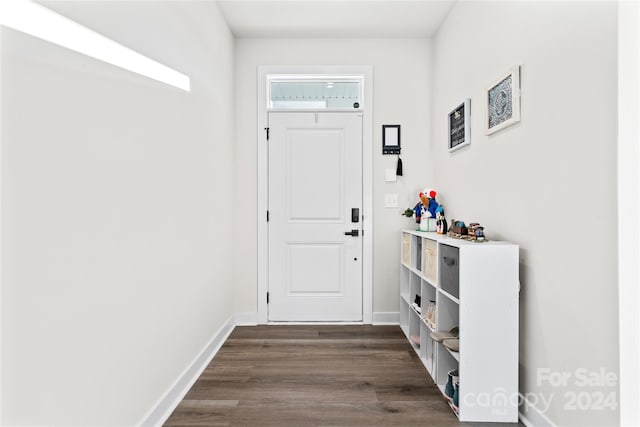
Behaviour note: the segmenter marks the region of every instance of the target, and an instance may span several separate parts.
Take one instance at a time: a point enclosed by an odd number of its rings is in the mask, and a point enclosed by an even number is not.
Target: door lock
[[[352,208],[351,211],[351,222],[356,223],[360,222],[359,221],[359,213],[360,209],[358,208]]]
[[[346,232],[343,234],[348,235],[355,237],[359,236],[359,230],[355,229],[353,229],[349,232]]]

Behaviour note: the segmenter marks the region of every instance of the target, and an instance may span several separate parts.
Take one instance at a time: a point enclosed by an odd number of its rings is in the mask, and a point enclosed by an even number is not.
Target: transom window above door
[[[267,110],[361,110],[363,106],[363,78],[355,76],[314,76],[296,75],[282,76],[272,75],[267,77]]]

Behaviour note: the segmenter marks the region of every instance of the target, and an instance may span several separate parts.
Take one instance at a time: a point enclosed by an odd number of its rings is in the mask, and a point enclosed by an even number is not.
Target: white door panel
[[[361,222],[352,223],[351,208],[362,210],[362,116],[358,113],[269,113],[270,138],[269,146],[269,295],[268,317],[270,321],[362,321],[362,251]],[[360,236],[348,236],[343,233],[358,229]]]
[[[344,296],[344,261],[343,245],[339,243],[305,243],[301,244],[292,243],[288,245],[288,259],[287,296]],[[320,271],[317,266],[324,266]]]
[[[289,129],[286,136],[287,164],[288,168],[286,182],[289,211],[289,221],[315,221],[340,222],[344,221],[343,214],[344,194],[343,190],[344,182],[343,168],[344,156],[344,134],[339,130],[335,129],[327,130],[311,131],[304,129]]]

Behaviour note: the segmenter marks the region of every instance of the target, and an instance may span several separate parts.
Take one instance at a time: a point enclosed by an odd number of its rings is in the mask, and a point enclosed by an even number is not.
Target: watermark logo
[[[465,406],[472,407],[476,407],[491,408],[491,414],[502,415],[507,413],[509,408],[516,408],[526,403],[535,407],[544,412],[548,410],[552,402],[554,397],[553,393],[547,396],[542,393],[507,393],[506,389],[498,387],[491,392],[471,393],[466,393],[462,400]]]
[[[551,387],[554,391],[546,393],[541,392],[515,393],[508,393],[505,388],[498,387],[489,392],[471,393],[464,393],[461,397],[463,404],[468,407],[478,407],[491,408],[492,414],[505,414],[511,409],[525,405],[534,407],[542,413],[546,413],[552,405],[562,405],[563,410],[572,411],[615,411],[618,407],[618,399],[617,392],[618,378],[617,374],[602,368],[595,370],[580,368],[570,371],[554,371],[548,368],[538,368],[536,375],[536,386],[547,388]]]
[[[618,406],[618,397],[615,389],[618,383],[618,377],[616,373],[608,371],[604,368],[595,371],[584,368],[578,368],[573,371],[553,371],[548,368],[537,368],[537,386],[550,386],[556,388],[570,388],[562,394],[563,409],[571,411],[595,411],[616,410]]]

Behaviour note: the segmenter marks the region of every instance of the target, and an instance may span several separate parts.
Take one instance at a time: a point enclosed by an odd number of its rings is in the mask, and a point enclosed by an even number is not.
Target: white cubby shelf
[[[518,422],[518,393],[519,247],[509,242],[489,241],[480,243],[450,237],[432,232],[404,230],[401,235],[400,298],[400,326],[431,377],[443,395],[450,371],[457,369],[459,374],[458,407],[449,404],[461,422]],[[430,337],[433,331],[448,331],[455,326],[459,326],[459,352],[452,351]],[[435,328],[431,327],[425,319],[430,301],[435,301]],[[421,306],[420,314],[413,306],[416,296],[420,296]],[[412,342],[411,336],[420,337],[420,346]]]

